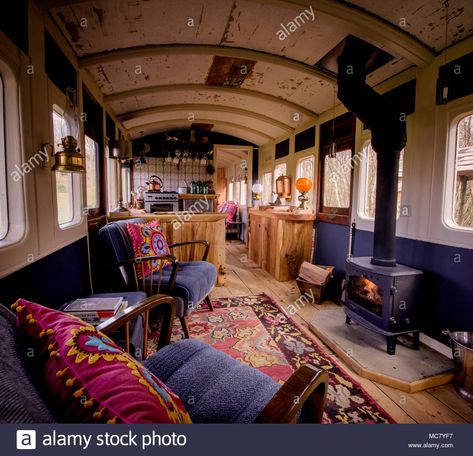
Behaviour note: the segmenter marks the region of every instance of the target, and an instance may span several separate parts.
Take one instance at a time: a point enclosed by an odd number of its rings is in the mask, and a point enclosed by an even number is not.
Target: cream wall
[[[454,141],[455,132],[451,129],[452,121],[462,113],[473,112],[473,95],[468,96],[441,106],[436,106],[436,82],[440,66],[473,50],[473,37],[450,48],[444,53],[436,58],[430,66],[423,69],[411,68],[375,87],[382,94],[416,77],[416,112],[407,118],[408,142],[405,150],[402,204],[409,206],[411,213],[410,217],[401,217],[398,222],[397,231],[398,236],[461,247],[473,248],[473,231],[449,228],[443,220],[446,186],[445,179],[447,163],[448,143]],[[261,181],[264,172],[272,171],[278,162],[287,162],[287,174],[291,177],[294,191],[297,161],[301,156],[312,153],[316,156],[316,163],[318,163],[320,125],[334,117],[331,109],[320,115],[317,120],[303,125],[292,134],[282,136],[260,148],[259,177]],[[359,206],[358,195],[360,172],[359,167],[355,161],[352,209],[352,220],[356,222],[359,229],[373,231],[374,222],[358,216]],[[313,125],[316,125],[316,145],[314,149],[294,154],[294,144],[295,134]],[[357,120],[355,147],[355,153],[360,152],[365,142],[370,139],[370,131],[363,132],[361,123]],[[275,143],[290,138],[290,152],[288,156],[275,161],[274,157]],[[339,103],[335,108],[335,117],[343,114],[347,110]]]
[[[17,74],[20,86],[21,114],[21,135],[20,152],[24,162],[37,153],[43,143],[52,143],[51,106],[57,99],[57,92],[44,71],[44,36],[43,27],[46,27],[72,63],[78,69],[77,60],[74,53],[45,11],[40,11],[30,0],[29,13],[29,55],[27,56],[17,49],[7,37],[0,32],[0,57],[13,67],[18,69]],[[36,166],[33,171],[25,175],[23,181],[24,189],[24,213],[26,229],[22,239],[13,244],[0,248],[0,277],[3,277],[53,252],[86,236],[87,232],[87,216],[83,215],[78,224],[63,230],[58,226],[54,175],[49,164]],[[83,69],[78,74],[78,90],[79,112],[82,112],[82,84],[84,83],[99,103],[106,109],[102,96],[94,81]],[[85,202],[85,175],[77,178],[82,181],[80,198]],[[81,125],[81,139],[84,130]],[[79,148],[83,149],[80,139]]]

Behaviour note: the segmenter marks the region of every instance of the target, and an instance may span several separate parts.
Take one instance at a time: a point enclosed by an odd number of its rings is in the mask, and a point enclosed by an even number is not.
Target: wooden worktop
[[[259,216],[264,217],[281,220],[292,221],[313,221],[317,218],[315,214],[304,214],[306,213],[298,214],[293,212],[278,210],[267,209],[265,210],[254,208],[249,210],[250,216]]]
[[[187,211],[152,213],[148,213],[143,210],[130,209],[129,213],[121,214],[123,213],[110,213],[108,217],[111,220],[122,220],[134,218],[154,219],[158,219],[162,222],[166,222],[181,221],[182,223],[209,222],[216,222],[226,218],[226,214],[210,212],[200,213],[190,213]]]

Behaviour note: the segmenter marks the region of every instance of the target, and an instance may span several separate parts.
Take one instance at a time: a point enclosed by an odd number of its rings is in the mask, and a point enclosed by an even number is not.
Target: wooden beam
[[[52,8],[58,8],[67,6],[71,6],[75,4],[84,3],[85,3],[91,0],[35,0],[34,2],[37,7],[42,10],[44,10]]]
[[[161,131],[165,131],[167,125],[180,124],[186,125],[190,127],[191,122],[188,121],[187,118],[173,118],[141,125],[130,129],[128,131],[132,138],[136,138],[139,132],[156,128],[163,127],[165,128]],[[275,138],[267,134],[243,125],[230,122],[223,121],[216,119],[199,119],[197,120],[201,123],[210,123],[227,127],[235,128],[260,137],[264,138],[265,142],[274,140]]]
[[[275,119],[259,113],[230,106],[226,106],[209,104],[175,104],[171,105],[163,105],[126,113],[117,117],[122,122],[138,119],[152,114],[165,113],[175,111],[186,111],[187,113],[202,110],[216,112],[222,112],[239,115],[255,119],[278,128],[286,132],[290,133],[294,132],[294,128],[286,124]]]
[[[323,72],[310,65],[284,57],[265,52],[248,49],[225,46],[209,45],[198,45],[186,44],[184,45],[149,45],[120,49],[92,54],[79,58],[79,67],[84,68],[119,61],[130,59],[142,59],[159,56],[180,55],[221,56],[253,60],[264,63],[279,66],[299,72],[310,77],[315,77],[329,83],[334,83],[336,78]]]
[[[250,96],[256,99],[278,103],[288,107],[301,114],[317,120],[318,114],[297,104],[281,98],[263,92],[252,90],[239,88],[235,88],[227,86],[210,86],[202,84],[172,84],[170,85],[162,85],[138,88],[127,91],[119,92],[109,95],[104,98],[105,102],[109,104],[122,101],[134,97],[140,97],[175,91],[204,91],[223,94],[245,95]]]
[[[433,61],[435,57],[435,53],[426,45],[420,41],[384,19],[360,8],[334,0],[265,0],[264,3],[276,5],[292,9],[297,16],[301,10],[308,9],[312,7],[317,17],[317,12],[339,19],[347,24],[347,33],[352,33],[388,51],[403,57],[419,67],[424,68],[430,65]],[[261,3],[261,0],[248,0],[251,1]]]

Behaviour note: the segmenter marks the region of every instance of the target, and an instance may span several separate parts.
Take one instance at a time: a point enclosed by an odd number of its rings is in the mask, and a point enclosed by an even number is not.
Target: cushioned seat
[[[166,285],[169,281],[171,272],[171,267],[164,268],[162,273],[160,293],[171,294],[172,296],[181,298],[185,304],[185,311],[192,308],[204,299],[212,288],[217,278],[217,274],[215,266],[209,262],[201,261],[195,261],[191,262],[179,262],[178,270],[174,287],[171,291]],[[154,273],[153,283],[157,283],[159,279],[159,273]],[[149,284],[149,278],[146,283]]]
[[[103,264],[102,269],[104,283],[102,287],[103,291],[125,291],[133,287],[132,280],[134,276],[133,268],[131,263],[123,265],[120,269],[116,264],[120,264],[134,257],[130,239],[126,227],[127,223],[146,223],[146,219],[138,218],[116,221],[107,224],[99,230],[98,236]],[[171,267],[164,267],[162,271],[160,293],[165,293],[177,297],[176,315],[182,318],[207,296],[212,289],[216,281],[217,273],[215,266],[207,261],[191,261],[189,262],[179,262],[175,285],[172,289],[166,286],[169,281],[171,273]],[[153,282],[154,288],[159,281],[159,271],[153,275]],[[149,285],[149,277],[145,282]]]
[[[258,370],[242,364],[229,356],[198,340],[183,340],[167,346],[160,350],[145,361],[144,365],[150,370],[177,394],[179,395],[194,422],[205,423],[252,423],[280,388],[279,384]]]

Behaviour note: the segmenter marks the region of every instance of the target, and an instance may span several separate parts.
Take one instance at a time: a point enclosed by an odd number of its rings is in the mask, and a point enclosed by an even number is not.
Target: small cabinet
[[[302,261],[311,261],[313,245],[315,215],[311,214],[296,215],[290,212],[251,209],[249,213],[249,258],[280,281],[294,280],[297,276]]]

